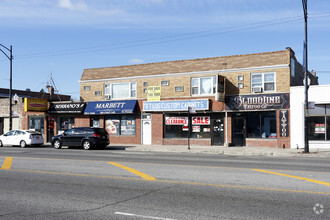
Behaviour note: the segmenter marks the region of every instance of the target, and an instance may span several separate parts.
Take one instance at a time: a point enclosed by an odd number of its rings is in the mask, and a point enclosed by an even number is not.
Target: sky
[[[71,95],[74,100],[79,100],[79,81],[84,69],[190,59],[235,55],[285,50],[287,46],[293,49],[299,62],[303,61],[304,23],[302,0],[27,0],[0,0],[0,44],[9,48],[11,44],[13,48],[13,89],[24,90],[28,88],[34,91],[46,90],[46,86],[52,78],[59,93]],[[316,71],[320,85],[330,84],[330,0],[314,0],[308,2],[308,69]],[[8,58],[0,52],[0,88],[9,88],[10,68],[10,63]],[[3,51],[9,54],[7,50],[0,46]]]

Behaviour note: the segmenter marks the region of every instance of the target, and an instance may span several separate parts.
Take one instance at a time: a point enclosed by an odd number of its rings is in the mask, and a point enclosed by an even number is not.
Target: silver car
[[[20,146],[24,148],[25,147],[29,145],[35,145],[40,146],[44,144],[44,140],[42,134],[38,132],[27,130],[12,130],[0,136],[0,147],[7,145],[14,146]]]

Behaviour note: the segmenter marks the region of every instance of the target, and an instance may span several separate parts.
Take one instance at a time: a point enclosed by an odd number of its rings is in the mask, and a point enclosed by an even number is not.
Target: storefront
[[[143,112],[151,114],[150,123],[147,125],[162,129],[162,133],[154,129],[148,128],[143,121],[143,130],[142,135],[143,144],[148,143],[153,143],[158,142],[158,144],[183,145],[188,143],[188,137],[190,140],[191,144],[210,145],[224,145],[224,114],[220,112],[217,113],[210,110],[210,99],[194,99],[192,100],[181,100],[159,101],[147,101],[143,102]],[[152,130],[154,133],[145,132],[145,130]],[[189,112],[188,107],[191,107]],[[152,137],[156,140],[151,140]]]
[[[53,102],[55,103],[50,103],[50,105],[48,111],[49,117],[48,115],[47,124],[48,129],[47,131],[48,135],[48,140],[49,142],[54,135],[63,133],[66,129],[69,129],[75,126],[79,127],[76,122],[76,119],[81,117],[86,106],[86,102]]]
[[[330,91],[330,85],[318,85],[316,86],[310,86],[308,93],[309,107],[307,117],[308,115],[308,130],[309,148],[330,148],[330,99],[329,95]],[[305,87],[291,87],[290,92],[291,97],[296,97],[290,100],[291,101],[291,105],[296,107],[291,109],[291,128],[292,132],[291,137],[291,148],[305,148],[305,138],[304,121],[305,113],[304,109]]]
[[[24,129],[33,130],[42,133],[46,138],[47,134],[45,130],[46,117],[46,113],[48,105],[48,100],[44,99],[34,98],[24,98],[24,112],[22,115],[22,128]]]
[[[97,127],[104,127],[110,136],[111,143],[128,143],[132,141],[131,143],[138,144],[140,143],[140,139],[136,136],[140,131],[138,125],[140,125],[140,115],[137,114],[137,100],[125,100],[121,101],[106,101],[92,102],[88,102],[85,110],[84,115],[89,117],[90,122],[90,126]]]
[[[289,110],[290,105],[288,93],[279,93],[277,94],[245,95],[237,96],[226,96],[226,109],[230,118],[226,120],[231,120],[231,131],[228,131],[231,137],[231,141],[230,142],[232,146],[251,146],[268,147],[285,148],[289,147]]]

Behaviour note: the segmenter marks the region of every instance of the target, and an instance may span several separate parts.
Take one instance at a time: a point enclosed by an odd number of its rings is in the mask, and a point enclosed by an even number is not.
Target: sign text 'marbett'
[[[125,102],[116,102],[114,103],[100,103],[96,104],[96,109],[102,109],[117,108],[124,108],[125,104]]]

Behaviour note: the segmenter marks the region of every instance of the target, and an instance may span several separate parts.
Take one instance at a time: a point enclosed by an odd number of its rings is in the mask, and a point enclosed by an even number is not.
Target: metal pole
[[[1,44],[0,45],[0,46],[4,48],[10,52],[10,56],[6,55],[8,54],[6,53],[0,48],[0,50],[10,61],[10,82],[9,99],[9,103],[10,101],[9,108],[9,130],[12,130],[12,58],[13,60],[12,51],[12,46],[10,46],[10,49],[5,46]]]
[[[192,129],[191,122],[191,116],[189,106],[188,109],[188,130],[189,128],[188,137],[188,150],[192,149],[190,147],[191,130]]]
[[[305,84],[305,126],[305,144],[304,151],[305,153],[309,153],[309,145],[308,128],[309,124],[308,105],[308,86],[309,88],[308,81],[308,70],[307,45],[307,0],[302,0],[304,13],[305,29],[305,38],[304,51],[305,75],[305,80],[304,78]]]
[[[9,120],[9,130],[12,130],[12,58],[13,60],[12,53],[12,46],[10,46],[10,85],[9,96],[10,102],[9,115],[10,113]]]

